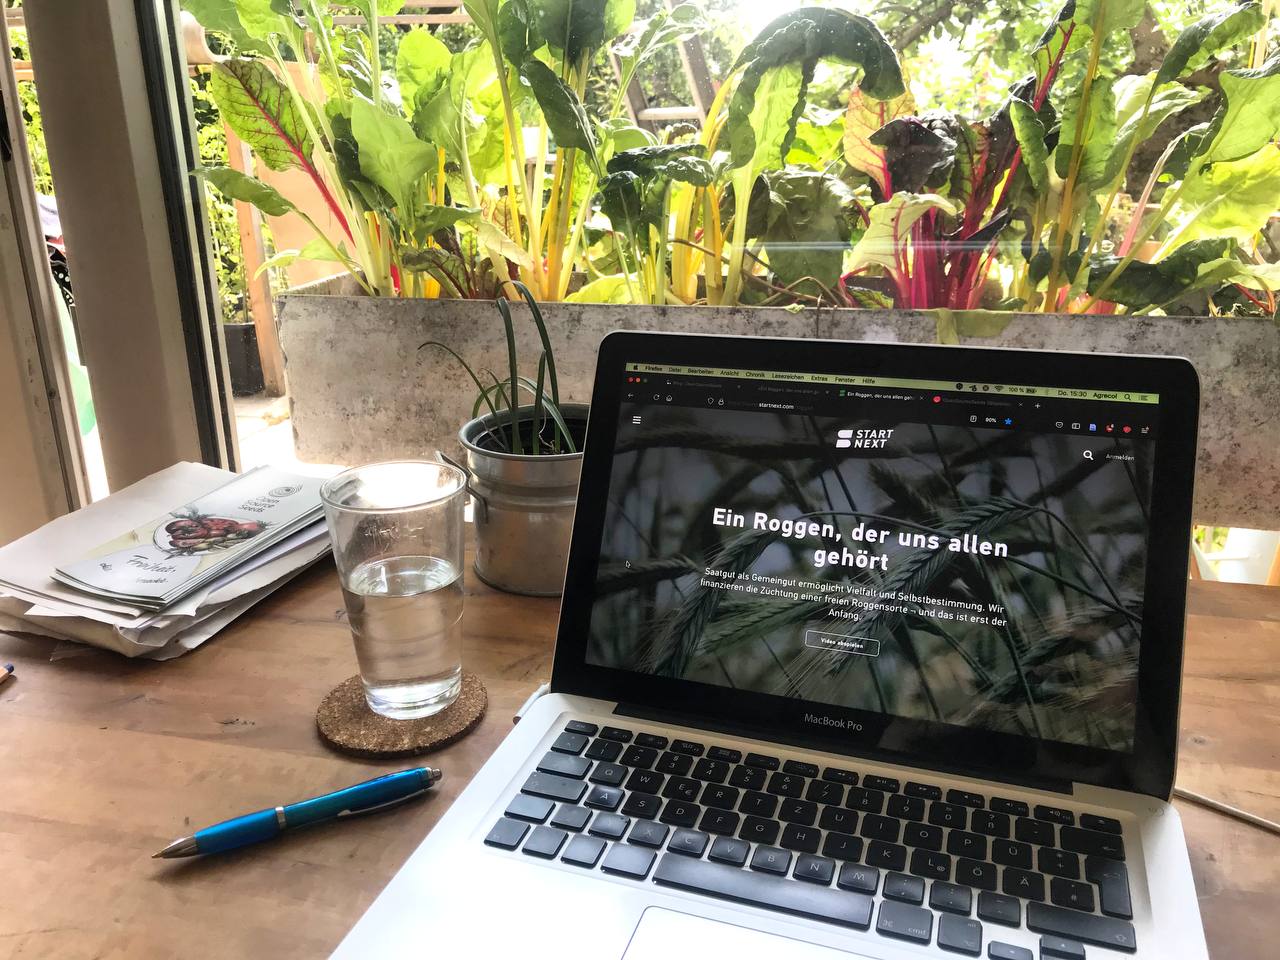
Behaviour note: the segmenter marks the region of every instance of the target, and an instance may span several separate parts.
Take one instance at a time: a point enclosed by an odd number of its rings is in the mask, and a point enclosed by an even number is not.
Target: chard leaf
[[[593,169],[599,169],[596,146],[589,118],[576,93],[542,62],[535,59],[527,61],[521,68],[520,75],[529,85],[542,111],[559,147],[582,149],[587,155]]]
[[[886,100],[878,100],[865,94],[859,85],[851,93],[845,119],[843,139],[845,161],[852,167],[869,176],[879,188],[881,197],[889,197],[895,188],[890,176],[883,147],[872,142],[871,136],[895,119],[914,115],[916,111],[915,101],[908,88],[899,96]]]
[[[208,182],[227,198],[252,204],[268,216],[282,216],[293,211],[296,206],[270,185],[227,166],[197,167],[192,173]]]
[[[1141,20],[1147,0],[1077,0],[1075,7],[1074,18],[1077,24],[1086,24],[1093,33],[1108,37],[1120,31],[1132,29]]]
[[[496,30],[502,55],[507,62],[518,67],[525,62],[539,44],[532,31],[531,18],[527,0],[508,0],[497,11]]]
[[[1170,256],[1155,263],[1131,262],[1104,294],[1106,299],[1134,309],[1142,309],[1171,302],[1196,289],[1203,289],[1204,283],[1200,277],[1200,267],[1206,263],[1222,261],[1235,249],[1235,243],[1228,239],[1217,238],[1196,240],[1186,244]],[[1091,293],[1101,288],[1121,260],[1119,256],[1104,256],[1091,259],[1086,289]]]
[[[565,302],[580,303],[626,304],[633,303],[632,292],[633,288],[638,287],[640,282],[634,275],[630,278],[620,274],[601,277],[588,283],[577,291],[565,297]]]
[[[266,40],[273,36],[287,33],[288,23],[286,18],[292,16],[291,4],[282,4],[281,0],[234,0],[235,13],[246,33],[259,40]]]
[[[957,208],[947,199],[938,195],[897,192],[887,201],[873,206],[870,212],[870,225],[854,247],[851,269],[874,265],[896,272],[899,268],[898,255],[904,252],[912,226],[929,211],[936,210],[953,216]]]
[[[1098,187],[1107,182],[1106,174],[1116,134],[1115,90],[1112,83],[1101,78],[1091,86],[1083,124],[1079,125],[1079,113],[1083,105],[1080,96],[1071,96],[1065,103],[1061,120],[1059,140],[1054,156],[1057,175],[1064,179],[1068,176],[1078,125],[1081,148],[1077,184],[1087,189]]]
[[[209,90],[223,119],[270,170],[281,171],[294,167],[307,167],[312,150],[312,143],[297,105],[287,89],[276,76],[267,62],[259,59],[230,59],[214,65]]]
[[[422,176],[437,164],[437,151],[433,146],[418,139],[408,122],[398,116],[392,116],[365,100],[357,99],[352,102],[352,133],[359,147],[359,163],[361,171],[368,179],[388,192],[402,211],[411,205],[415,189]]]
[[[492,57],[482,45],[469,47],[453,56],[449,64],[448,81],[439,92],[425,101],[420,97],[413,119],[413,128],[420,139],[443,148],[456,163],[469,148],[468,139],[480,129],[482,120],[473,107],[472,99],[475,94],[494,80],[497,72]]]
[[[1260,68],[1252,70],[1226,70],[1219,77],[1226,104],[1213,119],[1207,147],[1199,159],[1212,163],[1235,160],[1251,155],[1280,134],[1280,53],[1276,53]]]
[[[1048,152],[1045,140],[1046,131],[1033,106],[1025,101],[1014,97],[1009,104],[1009,115],[1015,136],[1021,150],[1022,161],[1034,190],[1038,193],[1045,191],[1049,183]]]
[[[452,55],[447,46],[425,29],[414,29],[402,37],[397,53],[395,70],[405,114],[411,118],[419,96],[426,100],[438,93],[448,78]]]
[[[699,143],[681,143],[638,147],[616,152],[607,165],[607,172],[631,171],[643,180],[650,179],[673,180],[704,187],[714,180],[714,172],[710,164],[700,154],[706,149]]]
[[[1033,86],[1038,87],[1044,82],[1055,59],[1064,45],[1078,46],[1083,38],[1083,32],[1076,27],[1077,0],[1066,0],[1053,21],[1041,36],[1032,50],[1032,57],[1035,73]]]
[[[481,216],[480,208],[443,206],[432,204],[422,204],[415,212],[415,220],[412,231],[413,239],[421,246],[426,246],[428,240],[435,234],[442,230],[450,229],[460,222],[473,223]]]
[[[536,36],[554,50],[562,52],[568,62],[576,64],[583,56],[599,49],[623,33],[631,24],[635,15],[635,0],[528,0],[532,27]]]
[[[666,9],[661,9],[638,29],[624,35],[613,48],[612,52],[618,60],[618,72],[621,77],[626,77],[651,58],[662,46],[687,39],[708,28],[700,11],[693,3],[685,2]]]
[[[249,33],[240,19],[236,5],[222,0],[182,0],[181,7],[193,15],[205,30],[221,33],[234,43],[237,51],[243,53],[253,52],[270,53],[269,45]]]
[[[1246,0],[1233,7],[1210,13],[1185,29],[1170,48],[1155,76],[1155,83],[1157,87],[1176,79],[1189,69],[1193,69],[1218,52],[1244,40],[1259,30],[1266,21],[1257,0]]]
[[[1239,160],[1215,163],[1189,174],[1183,190],[1166,218],[1174,227],[1164,241],[1157,256],[1163,257],[1185,244],[1208,238],[1232,238],[1243,243],[1250,241],[1280,210],[1280,145],[1269,144],[1252,155]]]
[[[521,266],[528,268],[533,267],[533,261],[529,252],[519,245],[497,225],[486,219],[480,219],[476,224],[479,240],[487,249]]]
[[[319,237],[314,237],[300,249],[289,249],[278,251],[272,256],[260,264],[253,274],[253,279],[256,279],[269,269],[286,267],[299,260],[306,260],[345,263],[350,259],[343,244],[336,250],[327,241]]]
[[[618,170],[600,179],[598,186],[601,212],[610,220],[614,230],[633,238],[639,236],[643,220],[644,201],[643,184],[640,176],[631,170]]]
[[[762,236],[769,263],[779,285],[788,286],[806,277],[813,277],[830,289],[836,286],[842,272],[843,256],[850,246],[852,210],[855,205],[852,189],[837,177],[819,172],[799,169],[791,169],[765,175],[769,185],[768,224]]]
[[[731,101],[727,129],[730,146],[729,162],[732,168],[741,170],[744,177],[753,178],[761,170],[782,165],[789,136],[794,129],[794,112],[804,85],[800,67],[787,65],[771,69],[752,87],[750,96],[742,95],[743,87],[739,87]]]
[[[895,191],[901,190],[912,193],[940,191],[950,180],[955,161],[958,143],[962,136],[960,119],[944,111],[930,111],[918,117],[905,117],[892,120],[870,137],[870,143],[883,149],[891,183]]]
[[[1132,143],[1149,139],[1164,120],[1201,100],[1203,93],[1177,84],[1170,84],[1151,93],[1158,74],[1148,74],[1144,76],[1129,75],[1118,78],[1114,85],[1116,98],[1116,132],[1102,175],[1102,183],[1110,184],[1125,172],[1121,167]],[[1150,104],[1143,117],[1143,109],[1149,96]]]

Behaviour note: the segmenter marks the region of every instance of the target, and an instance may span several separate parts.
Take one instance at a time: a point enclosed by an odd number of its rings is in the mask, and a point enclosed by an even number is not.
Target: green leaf
[[[413,128],[419,138],[445,149],[450,159],[459,163],[465,148],[469,148],[468,140],[480,130],[483,119],[472,106],[472,98],[482,89],[494,81],[496,70],[493,58],[482,45],[469,47],[453,56],[450,62],[448,80],[441,90],[425,102],[420,98],[413,120]]]
[[[850,97],[845,119],[843,136],[844,156],[850,166],[868,175],[878,185],[882,197],[886,197],[893,191],[883,147],[871,142],[872,135],[894,119],[915,115],[916,109],[915,101],[908,88],[899,96],[885,100],[878,100],[863,93],[861,87],[855,87]]]
[[[1214,118],[1207,147],[1199,159],[1211,163],[1236,160],[1251,155],[1280,134],[1280,53],[1274,55],[1261,67],[1254,70],[1226,70],[1219,77],[1226,104]]]
[[[1093,33],[1108,37],[1120,31],[1132,29],[1141,20],[1147,0],[1077,0],[1074,15],[1075,23],[1088,25]]]
[[[769,264],[779,285],[788,286],[806,277],[813,277],[830,289],[836,286],[841,275],[844,254],[850,247],[852,211],[855,201],[852,189],[837,177],[815,171],[791,169],[766,175],[770,197],[768,225],[762,237]]]
[[[1133,141],[1146,141],[1165,120],[1201,100],[1202,92],[1176,84],[1169,84],[1151,95],[1156,73],[1143,76],[1128,75],[1118,78],[1114,85],[1116,100],[1116,121],[1117,131],[1110,147],[1102,177],[1102,183],[1111,184],[1125,172],[1121,167]],[[1151,96],[1150,105],[1143,113],[1147,98]]]
[[[279,0],[234,0],[235,13],[246,33],[259,40],[266,40],[273,35],[287,35],[287,22],[285,18],[289,8],[281,9]]]
[[[640,282],[634,275],[630,278],[621,274],[601,277],[588,283],[577,291],[565,297],[565,302],[580,303],[628,304],[634,303],[631,293],[633,288],[639,286]]]
[[[1032,49],[1032,57],[1035,73],[1035,86],[1039,87],[1046,78],[1052,64],[1064,44],[1074,48],[1082,42],[1085,32],[1074,26],[1077,9],[1077,0],[1067,0]]]
[[[388,192],[403,212],[411,205],[415,189],[424,174],[437,164],[437,153],[434,147],[418,139],[408,122],[398,116],[392,116],[365,100],[359,99],[352,102],[352,132],[359,147],[359,161],[361,172],[373,182]]]
[[[182,0],[182,8],[193,15],[205,30],[222,34],[231,40],[235,45],[237,52],[244,53],[254,52],[269,53],[271,48],[260,39],[251,35],[244,27],[239,17],[235,4],[224,0]]]
[[[576,93],[548,67],[539,60],[530,60],[521,67],[520,75],[529,85],[540,107],[558,146],[585,150],[593,168],[598,168],[596,145],[590,122],[583,106]]]
[[[1177,79],[1185,72],[1208,60],[1211,56],[1248,38],[1264,25],[1265,19],[1259,3],[1254,0],[1247,0],[1234,7],[1210,13],[1184,30],[1166,54],[1155,77],[1157,87]]]
[[[957,209],[948,199],[937,195],[900,192],[895,194],[887,201],[873,206],[870,212],[870,224],[855,246],[850,268],[855,269],[866,266],[879,265],[891,271],[897,271],[899,267],[897,257],[909,239],[910,228],[923,216],[931,210],[938,210],[953,216]]]
[[[640,228],[643,221],[644,201],[643,183],[639,175],[630,170],[619,170],[600,179],[598,186],[601,212],[609,219],[614,230],[635,239],[640,233]]]
[[[344,246],[340,246],[337,251],[325,240],[316,236],[300,249],[288,249],[279,251],[259,265],[252,278],[256,279],[269,269],[286,267],[298,260],[306,260],[345,263],[348,258]]]
[[[730,146],[730,163],[733,168],[741,169],[749,187],[750,181],[761,170],[783,166],[784,151],[793,130],[794,112],[804,85],[800,67],[789,65],[770,70],[754,87],[750,98],[739,98],[741,85],[731,101],[727,129]]]
[[[312,150],[312,144],[297,104],[266,62],[258,59],[230,59],[213,66],[209,89],[223,119],[267,167],[276,172],[296,166],[307,167]]]
[[[396,73],[404,109],[407,116],[412,117],[419,94],[426,100],[438,93],[447,80],[452,54],[446,45],[425,29],[417,28],[403,35],[398,48],[396,60]]]
[[[1141,309],[1170,302],[1199,287],[1199,272],[1202,265],[1221,260],[1234,250],[1234,241],[1218,238],[1190,241],[1170,256],[1156,263],[1131,262],[1104,294],[1108,301],[1122,304],[1132,309]],[[1090,264],[1087,288],[1091,294],[1101,288],[1121,260],[1118,256],[1094,257]]]
[[[527,0],[508,0],[500,8],[497,15],[496,29],[502,54],[508,63],[518,67],[530,56],[539,44],[539,40],[533,34]]]
[[[1079,130],[1081,149],[1076,183],[1086,188],[1098,187],[1107,182],[1107,171],[1116,135],[1115,87],[1105,78],[1100,78],[1091,87],[1084,121]],[[1064,179],[1068,176],[1082,104],[1080,96],[1073,96],[1066,101],[1061,118],[1059,142],[1054,154],[1057,175]]]
[[[640,66],[647,62],[665,45],[685,40],[708,28],[700,10],[693,3],[681,3],[669,9],[660,9],[638,29],[626,34],[611,50],[618,61],[618,75],[625,80]]]
[[[1021,149],[1022,161],[1034,190],[1038,193],[1045,191],[1048,185],[1048,152],[1045,141],[1046,132],[1033,106],[1025,101],[1015,97],[1009,101],[1009,115],[1015,136]]]
[[[481,215],[481,210],[477,208],[444,206],[432,204],[421,204],[415,212],[415,221],[413,225],[413,239],[421,245],[425,245],[430,238],[439,231],[449,229],[460,223],[475,223]]]
[[[944,308],[936,308],[931,311],[935,316],[938,342],[942,344],[958,345],[961,341],[961,337],[988,339],[1000,336],[1013,318],[1012,314],[1006,311],[968,310],[952,310]]]
[[[283,216],[295,210],[295,206],[273,187],[241,172],[226,166],[197,167],[192,173],[207,181],[228,199],[250,203],[269,216]]]
[[[646,146],[620,151],[611,158],[607,166],[609,174],[624,171],[633,172],[643,180],[659,179],[674,180],[704,187],[713,181],[713,171],[710,164],[699,155],[705,149],[699,143],[681,143]]]
[[[529,252],[519,245],[499,227],[489,220],[481,219],[476,225],[478,236],[482,244],[489,250],[521,266],[532,269],[533,261]]]
[[[1272,218],[1280,213],[1280,146],[1269,144],[1252,155],[1239,160],[1214,163],[1190,175],[1166,219],[1174,228],[1165,239],[1158,254],[1161,258],[1185,244],[1207,238],[1233,238],[1243,243],[1249,242]]]
[[[554,50],[562,52],[568,63],[575,64],[585,55],[589,55],[622,34],[631,24],[635,15],[635,0],[528,0],[531,27],[536,36]]]

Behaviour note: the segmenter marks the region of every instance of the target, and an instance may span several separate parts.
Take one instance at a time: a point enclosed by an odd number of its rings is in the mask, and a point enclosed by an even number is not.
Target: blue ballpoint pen
[[[175,858],[223,852],[273,838],[286,831],[342,817],[373,812],[421,795],[437,783],[442,777],[441,770],[425,767],[401,771],[361,783],[321,796],[244,815],[203,829],[190,836],[175,840],[152,858]]]

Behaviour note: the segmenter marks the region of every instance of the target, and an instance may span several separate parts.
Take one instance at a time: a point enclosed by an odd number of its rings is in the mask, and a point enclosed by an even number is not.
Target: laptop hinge
[[[836,748],[830,741],[789,735],[775,729],[767,731],[745,725],[644,705],[618,703],[613,711],[615,715],[776,743],[780,745],[809,749],[938,773],[962,776],[1066,795],[1074,793],[1072,781],[1054,778],[1019,775],[983,767],[951,765],[930,760],[913,760],[900,754],[872,749],[854,750]]]

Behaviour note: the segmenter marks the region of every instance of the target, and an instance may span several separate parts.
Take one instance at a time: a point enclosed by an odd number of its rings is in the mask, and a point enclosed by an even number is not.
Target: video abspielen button
[[[805,634],[805,643],[806,647],[830,651],[873,657],[879,656],[880,643],[878,639],[855,637],[809,630]]]

